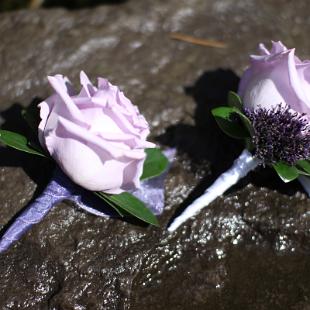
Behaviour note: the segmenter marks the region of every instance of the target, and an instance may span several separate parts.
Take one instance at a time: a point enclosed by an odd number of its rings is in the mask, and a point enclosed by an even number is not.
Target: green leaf
[[[297,178],[299,175],[298,169],[294,166],[291,166],[286,164],[282,162],[278,162],[280,163],[273,164],[273,168],[274,168],[281,179],[286,183],[291,181]]]
[[[229,91],[228,96],[228,105],[231,107],[235,107],[241,111],[243,106],[242,101],[238,94],[232,91]]]
[[[241,120],[241,121],[246,128],[248,132],[250,135],[251,136],[255,135],[254,134],[254,129],[251,122],[247,116],[243,114],[240,110],[236,109],[235,108],[235,113],[237,113]]]
[[[163,154],[160,149],[156,148],[150,148],[145,150],[147,156],[144,163],[143,169],[143,173],[141,177],[141,181],[142,180],[158,176],[166,170],[168,166],[169,162],[167,158]]]
[[[299,167],[308,174],[310,174],[310,162],[307,160],[300,160],[297,162],[297,166]]]
[[[159,225],[158,221],[155,215],[145,206],[143,202],[129,193],[125,192],[122,193],[117,195],[109,195],[102,192],[99,194],[114,205],[128,213],[145,222],[156,226],[160,226]]]
[[[5,130],[0,130],[0,141],[4,144],[11,147],[16,149],[22,151],[32,154],[44,157],[47,157],[43,153],[31,146],[26,137],[20,134],[13,132]]]
[[[251,138],[246,138],[245,141],[245,147],[248,151],[253,152],[255,149],[255,147]]]
[[[94,192],[94,194],[104,201],[106,203],[116,211],[121,217],[125,216],[125,212],[121,211],[123,210],[121,209],[117,206],[111,202],[109,201],[111,200],[107,199],[106,194],[105,194],[101,192]]]
[[[39,110],[37,106],[38,105],[30,104],[28,107],[22,110],[22,115],[25,120],[29,126],[33,131],[35,134],[36,135],[37,135],[39,123],[40,123],[40,119]]]
[[[233,114],[239,116],[239,113],[243,114],[239,111],[239,110],[233,107],[220,107],[213,109],[211,112],[220,128],[229,136],[233,138],[242,139],[248,138],[249,134],[246,128],[239,123],[237,118],[233,118]]]
[[[28,141],[28,146],[34,150],[40,153],[46,157],[49,157],[49,154],[46,154],[42,147],[36,143],[32,141]]]

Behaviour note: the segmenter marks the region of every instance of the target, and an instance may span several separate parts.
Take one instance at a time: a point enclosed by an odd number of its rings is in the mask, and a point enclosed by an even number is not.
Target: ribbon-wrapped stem
[[[64,200],[70,200],[83,210],[94,215],[102,217],[112,217],[117,216],[117,213],[107,205],[99,198],[91,192],[86,190],[72,182],[61,170],[57,168],[54,173],[52,179],[43,192],[36,200],[26,207],[26,208],[15,220],[11,226],[5,231],[0,241],[0,253],[8,249],[11,244],[20,239],[22,235],[28,231],[33,225],[39,223],[55,205]],[[141,182],[141,188],[130,191],[132,195],[144,202],[154,215],[158,215],[162,213],[164,206],[164,183],[169,167],[168,169],[159,176],[145,180]],[[171,164],[173,160],[175,155],[175,149],[168,149],[163,152]]]
[[[20,239],[22,235],[28,231],[33,225],[39,223],[48,213],[54,205],[70,196],[70,189],[63,186],[63,180],[58,173],[54,177],[47,186],[44,191],[35,201],[30,204],[26,208],[18,217],[13,223],[5,232],[0,241],[0,253],[4,251],[14,242]]]
[[[247,175],[250,171],[255,169],[260,163],[260,161],[252,156],[252,155],[249,151],[245,149],[241,154],[234,162],[230,169],[225,172],[219,176],[211,186],[205,191],[203,195],[198,198],[184,210],[182,214],[175,218],[168,228],[169,233],[175,230],[183,223],[187,220],[195,215],[202,209],[207,206],[218,197],[235,184],[242,178]]]
[[[229,169],[218,177],[212,185],[205,191],[203,195],[198,198],[183,211],[182,214],[175,218],[168,228],[168,231],[171,232],[175,231],[178,227],[190,218],[194,216],[202,209],[208,206],[209,204],[235,184],[242,178],[246,176],[250,171],[255,169],[261,162],[260,160],[252,156],[252,155],[249,151],[245,149],[241,154],[234,162],[230,169]],[[301,184],[306,192],[310,197],[310,178],[305,176],[299,176],[298,180]]]

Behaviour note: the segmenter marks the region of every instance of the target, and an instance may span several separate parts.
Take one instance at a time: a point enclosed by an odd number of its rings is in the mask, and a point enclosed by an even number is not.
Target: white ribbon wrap
[[[184,210],[182,214],[175,218],[168,228],[168,231],[171,232],[175,231],[180,225],[190,218],[194,216],[202,209],[207,206],[218,197],[222,195],[226,191],[235,184],[242,178],[247,175],[250,171],[255,169],[261,162],[257,159],[253,157],[251,153],[247,150],[244,150],[240,155],[234,162],[230,169],[229,169],[218,177],[212,185],[205,191],[203,195],[198,198]],[[298,177],[300,182],[310,197],[310,178],[302,176]]]

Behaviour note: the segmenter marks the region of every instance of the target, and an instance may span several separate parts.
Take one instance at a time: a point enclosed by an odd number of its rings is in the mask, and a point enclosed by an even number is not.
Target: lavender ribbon
[[[24,211],[20,214],[9,228],[5,232],[0,240],[0,253],[8,249],[12,243],[18,240],[35,224],[39,223],[55,205],[64,200],[69,200],[73,202],[80,208],[94,215],[102,217],[114,217],[118,214],[108,206],[104,201],[97,197],[92,193],[73,183],[61,170],[57,168],[51,180],[41,195],[32,203],[26,207]],[[135,196],[144,202],[151,211],[156,215],[162,214],[164,206],[164,183],[167,171],[160,176],[141,182],[141,189],[130,192]],[[175,149],[169,149],[164,152],[171,163],[175,153]]]

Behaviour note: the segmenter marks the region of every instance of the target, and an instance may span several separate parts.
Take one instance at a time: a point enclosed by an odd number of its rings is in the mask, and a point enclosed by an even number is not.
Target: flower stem
[[[69,197],[70,192],[69,189],[63,186],[62,181],[59,177],[54,177],[47,186],[43,193],[29,205],[25,209],[15,220],[8,228],[0,239],[0,253],[6,251],[12,244],[18,240],[35,224],[39,223],[57,203]]]
[[[175,231],[179,226],[187,220],[195,215],[202,209],[207,206],[213,201],[250,172],[250,171],[255,169],[260,163],[260,160],[256,159],[252,155],[246,148],[234,162],[230,169],[225,172],[218,177],[215,181],[205,192],[202,196],[198,198],[190,205],[185,209],[181,215],[174,219],[168,228],[168,231],[171,232]]]

